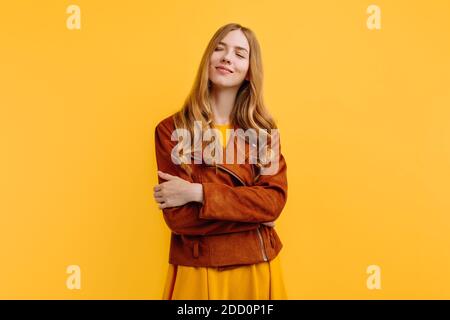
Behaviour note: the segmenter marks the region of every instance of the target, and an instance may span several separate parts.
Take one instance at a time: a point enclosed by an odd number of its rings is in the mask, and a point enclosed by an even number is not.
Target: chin
[[[217,81],[213,80],[211,81],[213,85],[213,86],[226,88],[230,87],[234,87],[239,86],[239,83],[237,83],[226,81]]]
[[[228,83],[221,81],[212,81],[212,85],[218,87],[229,87],[230,85]]]

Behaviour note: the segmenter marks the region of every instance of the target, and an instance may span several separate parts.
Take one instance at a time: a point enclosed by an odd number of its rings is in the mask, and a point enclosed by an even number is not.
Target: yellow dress
[[[286,300],[287,296],[283,276],[280,259],[279,255],[271,261],[248,265],[235,267],[230,269],[220,270],[215,267],[195,267],[169,264],[162,300],[235,300],[239,299],[246,300]],[[226,129],[232,127],[229,125],[216,125],[217,128],[221,130],[223,142],[226,146]]]

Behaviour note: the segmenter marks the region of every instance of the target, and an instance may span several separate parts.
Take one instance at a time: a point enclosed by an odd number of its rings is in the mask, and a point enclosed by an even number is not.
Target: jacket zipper
[[[227,172],[236,178],[239,182],[245,186],[246,185],[244,181],[234,173],[230,170],[220,165],[216,164],[215,163],[216,169],[216,175],[217,173],[217,168],[221,168],[223,170]]]
[[[264,261],[268,261],[267,254],[266,256],[265,248],[262,236],[260,232],[259,226],[257,230],[257,231],[260,243],[260,247],[262,255]],[[245,186],[246,185],[244,181],[230,170],[224,167],[217,164],[215,164],[216,168],[216,174],[217,172],[217,168],[221,168],[223,170],[227,172],[233,176]]]

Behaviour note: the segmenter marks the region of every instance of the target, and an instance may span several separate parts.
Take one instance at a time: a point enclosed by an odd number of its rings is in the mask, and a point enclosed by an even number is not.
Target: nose
[[[229,64],[231,62],[229,56],[230,52],[226,52],[223,57],[222,56],[221,62],[224,62]]]

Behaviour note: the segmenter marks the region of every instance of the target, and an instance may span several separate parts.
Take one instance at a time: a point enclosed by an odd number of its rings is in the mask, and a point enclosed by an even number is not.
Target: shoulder
[[[155,128],[155,134],[158,135],[165,135],[169,134],[169,137],[175,128],[174,120],[175,112],[167,117],[158,122],[158,123]]]

